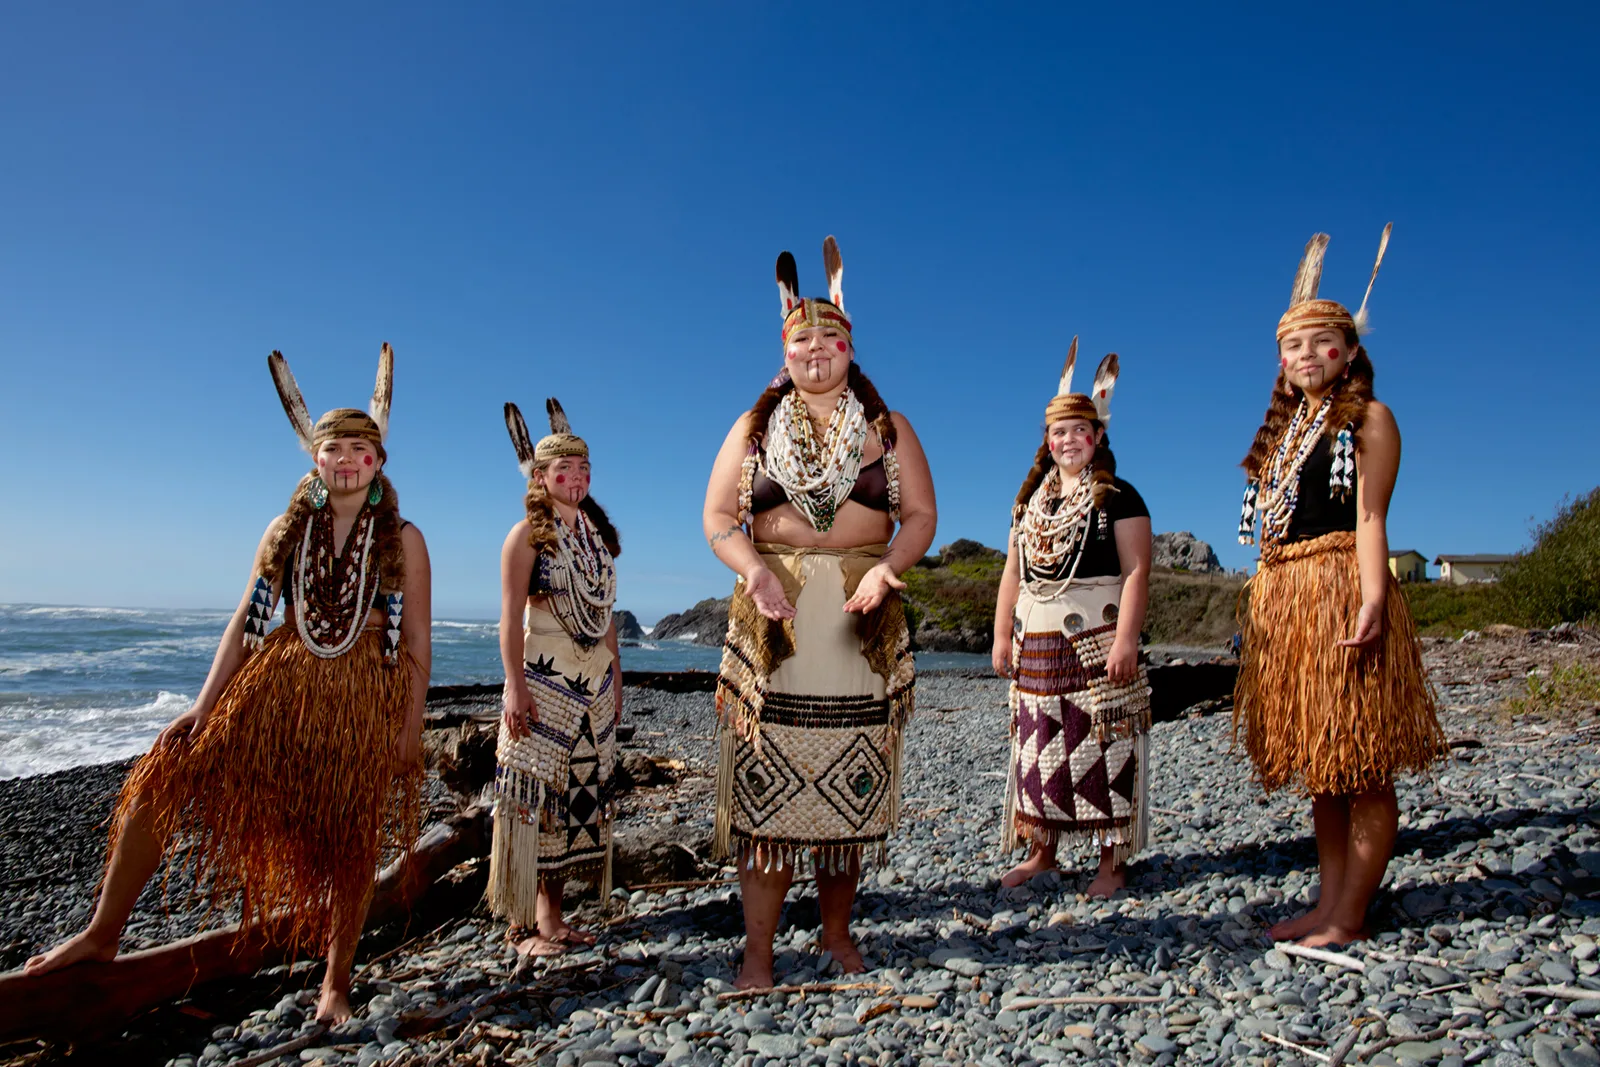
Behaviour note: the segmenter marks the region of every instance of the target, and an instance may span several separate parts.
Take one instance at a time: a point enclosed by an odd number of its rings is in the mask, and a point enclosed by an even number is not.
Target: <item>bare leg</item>
[[[1126,886],[1126,867],[1116,863],[1114,856],[1115,850],[1113,846],[1102,846],[1098,873],[1088,886],[1087,892],[1090,899],[1108,899]]]
[[[1022,885],[1037,875],[1057,868],[1057,846],[1055,840],[1047,843],[1033,842],[1028,858],[1007,872],[1001,879],[1002,886],[1008,888]]]
[[[820,947],[834,956],[847,974],[862,973],[867,967],[850,934],[849,926],[859,882],[861,864],[859,847],[850,851],[848,860],[835,872],[830,872],[814,857],[821,919]]]
[[[1312,910],[1292,919],[1277,923],[1268,930],[1273,940],[1297,940],[1326,922],[1343,891],[1351,823],[1350,798],[1342,796],[1322,795],[1313,798],[1313,815],[1319,862],[1320,893],[1318,903]]]
[[[1367,939],[1366,914],[1392,855],[1398,827],[1398,804],[1392,784],[1376,791],[1356,795],[1347,799],[1349,813],[1346,862],[1340,889],[1333,899],[1322,923],[1302,938],[1301,943],[1309,947]],[[1325,883],[1323,901],[1329,900]]]
[[[108,961],[115,957],[123,928],[144,886],[159,865],[165,842],[152,833],[146,801],[141,796],[125,819],[108,867],[105,883],[88,928],[50,950],[26,961],[24,972],[30,975],[42,974],[83,961]]]
[[[330,919],[331,928],[327,964],[316,1011],[316,1020],[326,1026],[336,1026],[350,1019],[352,1011],[349,999],[352,981],[352,966],[369,903],[364,899],[356,909],[342,909],[336,904]]]
[[[773,941],[781,913],[784,899],[793,879],[792,865],[786,863],[780,871],[774,862],[772,870],[764,870],[765,852],[757,858],[753,869],[747,867],[748,857],[739,857],[739,881],[746,931],[746,939],[742,968],[734,984],[738,989],[767,988],[773,986]]]

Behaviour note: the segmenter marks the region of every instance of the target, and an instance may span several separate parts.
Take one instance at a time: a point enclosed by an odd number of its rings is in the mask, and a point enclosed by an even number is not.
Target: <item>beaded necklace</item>
[[[368,584],[370,559],[376,517],[372,507],[363,508],[346,541],[346,557],[335,555],[332,514],[325,510],[314,512],[306,524],[306,531],[296,558],[294,577],[294,603],[298,633],[309,651],[321,658],[333,658],[348,652],[364,630],[376,587],[377,574],[372,575],[373,585]],[[355,561],[348,558],[350,545],[359,544],[359,556]]]
[[[1018,546],[1023,574],[1044,574],[1056,571],[1062,562],[1080,550],[1087,532],[1089,516],[1093,506],[1092,481],[1087,470],[1083,471],[1071,491],[1063,495],[1060,466],[1053,466],[1031,496],[1023,512],[1018,528]]]
[[[605,637],[610,628],[617,583],[613,557],[584,513],[580,510],[573,525],[569,525],[557,515],[557,553],[550,571],[551,609],[567,633],[597,641]]]
[[[1303,397],[1275,452],[1256,505],[1262,517],[1262,541],[1277,542],[1286,533],[1298,500],[1300,488],[1300,472],[1317,443],[1333,401],[1331,393],[1321,401],[1314,415],[1307,419],[1310,410],[1307,399]]]
[[[778,404],[768,421],[766,463],[768,476],[785,489],[790,500],[819,533],[831,529],[840,505],[847,499],[859,475],[868,424],[860,401],[848,388],[840,395],[823,440],[817,440],[806,404],[797,389],[789,392]]]

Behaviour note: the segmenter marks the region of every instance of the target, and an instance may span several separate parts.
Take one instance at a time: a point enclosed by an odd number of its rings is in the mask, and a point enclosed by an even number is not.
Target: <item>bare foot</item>
[[[1023,862],[1014,867],[1001,878],[1001,885],[1006,888],[1012,888],[1023,884],[1038,875],[1050,870],[1058,870],[1058,864],[1054,859],[1048,858],[1041,852],[1034,852]]]
[[[540,934],[535,934],[515,943],[515,950],[519,955],[535,957],[545,957],[563,954],[569,950],[569,945],[552,938],[548,938]]]
[[[829,952],[840,965],[845,974],[858,974],[867,971],[864,959],[849,934],[837,937],[824,936],[820,939],[819,946],[821,950]]]
[[[1314,948],[1333,946],[1341,946],[1354,942],[1366,940],[1371,936],[1364,926],[1351,928],[1330,923],[1318,927],[1307,934],[1297,942],[1303,947]]]
[[[770,989],[774,984],[772,962],[769,957],[764,966],[754,960],[751,953],[747,950],[744,955],[744,961],[734,984],[737,990]]]
[[[315,1018],[318,1023],[326,1027],[336,1026],[349,1020],[353,1014],[346,991],[324,986],[318,1001]]]
[[[596,941],[596,935],[587,931],[579,930],[564,921],[558,924],[552,924],[550,929],[541,931],[545,939],[554,942],[570,945],[593,945]]]
[[[1275,941],[1298,940],[1326,923],[1327,915],[1322,909],[1316,908],[1296,917],[1278,923],[1269,928],[1269,936]]]
[[[1102,869],[1087,887],[1087,895],[1092,899],[1109,899],[1117,892],[1126,887],[1126,873],[1125,868],[1115,868],[1111,870]]]
[[[42,975],[81,962],[108,962],[116,956],[118,946],[116,940],[107,944],[92,936],[90,931],[85,930],[44,953],[31,957],[23,967],[24,974],[30,976]]]

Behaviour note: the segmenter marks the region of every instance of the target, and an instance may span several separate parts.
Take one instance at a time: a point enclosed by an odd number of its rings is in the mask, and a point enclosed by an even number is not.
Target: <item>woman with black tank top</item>
[[[29,975],[116,955],[123,926],[170,844],[174,864],[195,874],[195,890],[217,906],[240,905],[243,932],[299,950],[324,950],[328,961],[315,1016],[326,1026],[350,1019],[351,968],[383,848],[410,848],[421,815],[420,739],[431,656],[430,564],[421,531],[401,517],[393,485],[384,472],[393,371],[393,351],[384,344],[370,411],[334,408],[314,423],[285,360],[275,351],[268,362],[291,425],[316,467],[300,480],[284,513],[270,523],[256,552],[253,579],[225,631],[208,676],[193,706],[169,724],[129,773],[119,798],[99,901],[87,929],[25,965]],[[281,598],[285,623],[267,632]]]
[[[508,937],[521,954],[545,956],[595,942],[594,934],[573,928],[563,917],[565,883],[576,879],[597,885],[602,902],[610,894],[615,746],[623,699],[613,608],[620,543],[616,529],[590,492],[591,470],[587,442],[575,435],[558,400],[547,399],[551,433],[534,444],[517,405],[505,404],[505,419],[527,488],[524,518],[513,526],[502,547],[500,645],[505,674],[503,715],[497,742],[494,824],[488,897],[492,911],[508,920]]]
[[[1265,791],[1293,784],[1312,797],[1320,870],[1320,899],[1310,912],[1271,927],[1272,937],[1316,947],[1366,938],[1366,913],[1393,850],[1399,812],[1392,780],[1399,771],[1423,769],[1446,751],[1410,613],[1388,566],[1386,516],[1400,460],[1400,435],[1392,412],[1373,397],[1373,366],[1359,338],[1366,321],[1366,298],[1354,316],[1340,303],[1317,298],[1327,235],[1317,234],[1307,246],[1288,310],[1277,325],[1280,370],[1271,404],[1243,465],[1249,478],[1241,516],[1240,543],[1252,543],[1257,514],[1262,528],[1259,570],[1248,584],[1241,667],[1235,691],[1235,724]],[[1366,294],[1369,298],[1391,231],[1386,226]]]
[[[1057,395],[1046,408],[1045,438],[1017,496],[995,615],[993,662],[996,672],[1010,678],[1011,756],[1001,840],[1005,853],[1029,843],[1029,856],[1002,877],[1003,886],[1015,886],[1056,867],[1059,842],[1094,842],[1100,849],[1099,871],[1088,887],[1090,897],[1107,898],[1124,886],[1126,860],[1144,846],[1147,835],[1149,686],[1137,647],[1148,601],[1151,536],[1150,514],[1134,486],[1116,476],[1116,463],[1105,429],[1120,362],[1114,354],[1103,359],[1089,395],[1071,390],[1078,340],[1073,338]]]
[[[823,244],[830,298],[801,299],[793,255],[783,252],[776,267],[783,316],[784,370],[732,428],[717,458],[707,489],[703,526],[712,550],[737,575],[718,685],[719,735],[715,851],[737,862],[747,935],[739,988],[773,985],[773,937],[796,866],[813,866],[823,927],[817,945],[851,974],[866,966],[850,935],[849,922],[865,848],[879,855],[898,817],[902,734],[912,711],[914,672],[899,576],[921,558],[932,542],[937,517],[932,481],[916,435],[903,415],[889,411],[854,359],[850,320],[842,305],[842,261],[832,236]]]

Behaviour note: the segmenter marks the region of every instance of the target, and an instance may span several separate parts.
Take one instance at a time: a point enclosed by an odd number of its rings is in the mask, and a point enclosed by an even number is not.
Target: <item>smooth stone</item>
[[[1135,1045],[1151,1056],[1158,1056],[1165,1053],[1174,1051],[1177,1047],[1176,1043],[1167,1038],[1154,1035],[1146,1034],[1139,1038]]]
[[[936,1007],[938,1003],[938,998],[929,995],[915,994],[910,994],[903,997],[901,1001],[902,1007],[917,1009],[930,1009]]]
[[[760,1033],[751,1036],[747,1048],[753,1052],[773,1058],[785,1059],[797,1057],[801,1048],[799,1039],[791,1034]]]

